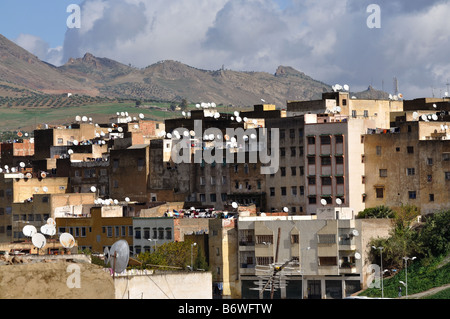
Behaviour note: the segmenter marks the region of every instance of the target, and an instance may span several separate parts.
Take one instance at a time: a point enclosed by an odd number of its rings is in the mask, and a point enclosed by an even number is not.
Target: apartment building
[[[317,216],[259,216],[239,217],[238,221],[239,259],[239,277],[241,289],[241,298],[246,299],[270,298],[293,299],[341,299],[367,287],[367,244],[372,237],[387,237],[391,227],[390,220],[359,220],[351,219],[355,212],[351,209],[333,207],[331,214],[327,211],[323,213],[319,210]],[[272,296],[270,286],[266,291],[262,292],[274,266],[285,266],[275,279],[275,288]]]
[[[446,121],[425,121],[419,118],[419,120],[393,122],[397,130],[371,130],[363,136],[364,140],[364,150],[365,172],[363,178],[365,185],[365,203],[368,208],[383,205],[393,208],[408,204],[414,205],[420,208],[423,215],[437,210],[448,209],[450,205],[449,199],[450,187],[450,132],[447,128],[450,124],[450,119]]]

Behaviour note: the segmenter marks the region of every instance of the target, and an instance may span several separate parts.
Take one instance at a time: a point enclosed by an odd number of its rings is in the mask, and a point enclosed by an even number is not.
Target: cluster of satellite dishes
[[[36,227],[32,225],[28,225],[24,226],[22,231],[25,236],[31,238],[32,243],[36,248],[40,249],[44,248],[47,242],[47,238],[44,236],[49,236],[51,237],[56,235],[56,223],[54,219],[48,217],[46,224],[42,225],[39,233]],[[59,238],[59,240],[62,246],[67,249],[73,248],[75,244],[75,240],[73,236],[69,233],[62,233]]]
[[[326,199],[321,199],[321,204],[322,206],[326,206],[328,203]],[[336,199],[336,204],[340,206],[340,204],[341,206],[343,202],[342,201],[342,200],[339,198]]]
[[[201,102],[203,103],[196,104],[196,108],[200,109],[201,108],[206,109],[211,108],[215,108],[217,107],[215,103],[209,103]]]
[[[335,84],[332,88],[333,92],[335,92],[344,91],[349,92],[350,88],[349,85],[346,84],[342,86],[343,85],[337,84]]]
[[[111,198],[106,199],[98,198],[94,200],[94,204],[97,205],[103,205],[108,206],[113,205],[117,205],[119,204],[119,200],[115,199],[109,199]],[[92,193],[96,193],[97,189],[95,186],[91,186],[91,188],[90,189]],[[125,200],[126,204],[130,202],[130,198],[126,196]]]
[[[403,95],[404,94],[400,93],[396,95],[389,94],[389,100],[399,101],[397,100],[402,99],[403,99]]]
[[[412,115],[414,120],[418,120],[420,119],[425,122],[433,121],[437,121],[439,120],[439,116],[435,113],[431,114],[427,114],[419,115],[419,113],[414,111]],[[448,125],[441,125],[441,129],[443,130],[447,130],[448,129]],[[437,108],[437,104],[433,104],[433,108]]]
[[[250,120],[246,117],[242,117],[240,116],[240,112],[236,111],[232,114],[235,115],[231,117],[231,120],[234,121],[234,120],[239,123],[243,122],[245,123],[249,123]],[[258,122],[255,118],[252,122],[252,124],[257,125],[258,125]]]
[[[143,120],[145,117],[146,116],[142,113],[140,113],[138,117],[131,117],[128,112],[116,112],[116,115],[119,117],[124,118],[126,122],[128,122],[137,121],[139,116],[139,119]],[[82,116],[77,115],[75,118],[76,123],[77,122],[81,122],[85,123],[87,122],[92,123],[93,121],[92,117]],[[95,125],[98,126],[98,124]]]

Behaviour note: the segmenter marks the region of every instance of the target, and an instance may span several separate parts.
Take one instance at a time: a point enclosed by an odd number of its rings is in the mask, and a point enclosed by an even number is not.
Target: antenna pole
[[[113,280],[115,280],[115,269],[116,261],[117,253],[115,250],[113,258]]]

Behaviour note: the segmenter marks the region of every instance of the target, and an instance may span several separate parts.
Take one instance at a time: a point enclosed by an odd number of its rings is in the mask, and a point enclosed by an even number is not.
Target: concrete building
[[[450,208],[449,196],[450,192],[450,132],[446,127],[450,126],[450,121],[427,121],[419,120],[393,122],[397,129],[393,131],[371,129],[364,137],[364,146],[365,172],[363,178],[365,182],[365,203],[368,208],[383,205],[393,208],[408,204],[414,205],[420,208],[423,214],[430,213],[434,211]]]
[[[367,275],[367,244],[372,237],[387,237],[391,226],[390,220],[370,220],[336,219],[336,214],[322,214],[318,212],[318,216],[305,216],[239,217],[238,221],[239,255],[239,277],[241,288],[241,299],[258,299],[268,277],[273,269],[273,263],[278,266],[286,264],[277,282],[279,288],[274,290],[274,298],[289,299],[340,299],[350,295],[366,287]],[[342,212],[340,218],[346,218],[354,214],[346,214],[346,209],[335,209]],[[270,298],[270,291],[265,291],[261,297]]]
[[[134,235],[133,240],[133,250],[134,254],[138,254],[142,252],[153,252],[160,246],[166,243],[174,241],[174,218],[159,217],[151,218],[135,217],[133,220],[133,231]]]

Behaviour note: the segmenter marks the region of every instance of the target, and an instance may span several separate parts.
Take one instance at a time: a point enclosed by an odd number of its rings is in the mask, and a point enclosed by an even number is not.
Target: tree
[[[368,208],[358,213],[357,218],[393,218],[395,217],[395,213],[393,210],[386,206],[381,205],[376,207]]]
[[[147,267],[152,268],[152,265],[164,266],[168,266],[167,269],[174,269],[171,267],[176,267],[181,269],[185,269],[190,264],[191,260],[191,241],[184,241],[182,242],[169,242],[157,247],[156,251],[149,253],[151,252],[142,253],[138,255],[137,259],[143,263],[143,267]],[[193,258],[197,258],[197,252],[195,249],[193,252]],[[164,269],[164,267],[156,267],[159,269]]]
[[[450,210],[440,212],[428,215],[425,219],[426,221],[424,226],[419,232],[419,240],[424,248],[424,254],[429,257],[433,256],[437,256],[448,253],[450,249]]]
[[[186,110],[188,107],[188,101],[184,98],[183,97],[181,104],[179,105],[181,109],[182,110]]]

